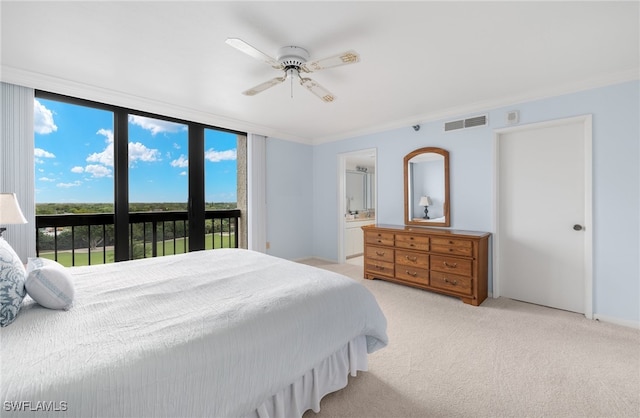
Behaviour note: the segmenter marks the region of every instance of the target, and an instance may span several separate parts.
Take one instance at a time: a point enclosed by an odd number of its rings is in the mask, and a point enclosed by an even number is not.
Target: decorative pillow
[[[0,326],[4,327],[12,323],[16,318],[19,312],[24,298],[26,294],[25,285],[25,268],[20,259],[8,242],[4,238],[0,237]]]
[[[61,309],[65,310],[69,309],[72,305],[75,294],[72,277],[68,272],[65,267],[55,261],[43,258],[29,258],[27,268],[27,275],[25,286],[28,294],[39,304],[44,307],[51,309]]]
[[[26,268],[26,275],[28,276],[31,271],[35,270],[35,269],[50,265],[57,266],[63,268],[65,267],[56,261],[47,258],[29,257],[28,262]]]

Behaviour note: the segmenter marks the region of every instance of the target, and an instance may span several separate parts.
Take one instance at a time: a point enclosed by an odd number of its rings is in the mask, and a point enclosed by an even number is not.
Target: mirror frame
[[[449,227],[451,223],[450,218],[449,169],[449,152],[441,148],[433,147],[424,147],[413,151],[404,157],[404,215],[405,225],[445,227]],[[410,174],[409,163],[412,158],[425,153],[435,153],[444,156],[444,195],[443,215],[446,221],[442,222],[416,221],[409,219],[409,209],[412,192],[408,189],[410,184],[409,178]]]

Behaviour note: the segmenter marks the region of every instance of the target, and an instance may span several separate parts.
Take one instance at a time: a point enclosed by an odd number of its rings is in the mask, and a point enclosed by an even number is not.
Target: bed
[[[75,295],[71,310],[54,310],[45,308],[26,297],[14,322],[0,330],[2,416],[109,417],[279,417],[300,416],[308,409],[319,411],[320,398],[347,385],[348,376],[367,369],[367,355],[387,345],[386,319],[372,294],[358,282],[339,274],[252,251],[239,249],[216,249],[173,256],[67,269],[73,280]]]

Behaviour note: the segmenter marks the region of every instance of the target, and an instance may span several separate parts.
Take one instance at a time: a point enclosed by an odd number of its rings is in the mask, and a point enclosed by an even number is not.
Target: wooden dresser
[[[478,306],[487,298],[488,288],[488,244],[490,233],[409,226],[383,225],[369,225],[361,227],[364,233],[364,278],[369,279],[377,278],[458,297],[465,303]]]

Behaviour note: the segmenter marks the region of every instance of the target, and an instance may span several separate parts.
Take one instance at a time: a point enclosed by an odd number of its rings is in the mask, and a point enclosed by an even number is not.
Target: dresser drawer
[[[395,239],[395,247],[427,251],[429,248],[429,237],[415,236],[410,235],[396,234]]]
[[[389,248],[368,246],[366,248],[365,256],[367,259],[381,261],[385,261],[390,263],[394,263],[394,250]]]
[[[430,258],[430,266],[431,270],[460,275],[465,276],[472,276],[473,268],[473,261],[469,259],[465,259],[433,255]]]
[[[365,268],[366,272],[372,274],[373,276],[377,276],[393,278],[394,276],[394,264],[390,262],[383,261],[367,258],[365,258]]]
[[[383,232],[367,231],[365,234],[365,241],[369,244],[375,244],[393,246],[394,244],[394,234],[392,233]]]
[[[370,280],[385,280],[430,291],[434,291],[461,299],[466,304],[478,306],[488,297],[488,242],[491,234],[475,231],[445,230],[427,227],[414,227],[376,224],[362,227],[364,244],[364,278]]]
[[[471,277],[456,275],[432,270],[430,273],[430,284],[432,287],[464,294],[471,295],[472,293],[472,281]]]
[[[429,272],[427,269],[417,268],[410,266],[400,265],[396,265],[395,277],[399,279],[415,283],[425,285],[429,285]]]
[[[427,254],[418,253],[409,251],[395,250],[395,262],[402,265],[409,266],[417,267],[427,269],[429,268],[429,258]]]
[[[430,251],[434,253],[448,254],[466,256],[471,256],[473,253],[473,242],[469,240],[454,239],[446,238],[437,238],[431,237],[431,246]]]

